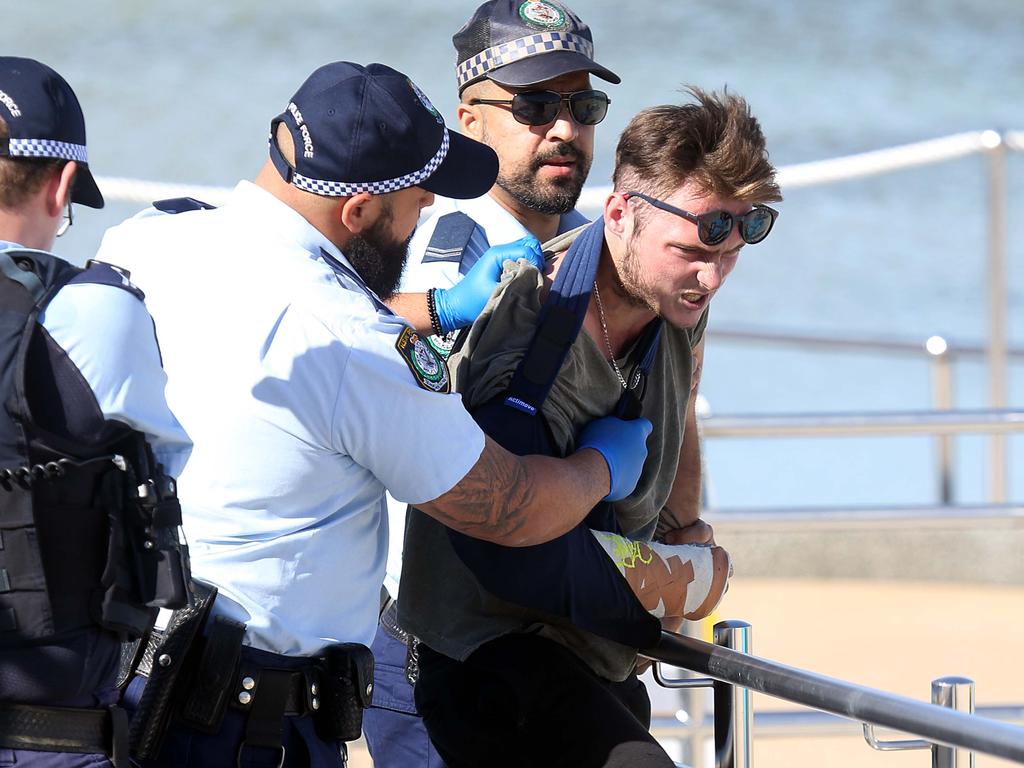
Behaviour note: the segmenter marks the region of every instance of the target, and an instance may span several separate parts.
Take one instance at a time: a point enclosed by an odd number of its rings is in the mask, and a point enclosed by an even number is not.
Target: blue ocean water
[[[601,128],[591,179],[596,186],[608,182],[615,139],[630,117],[644,106],[678,100],[682,83],[728,88],[746,96],[763,124],[776,165],[818,160],[977,129],[1024,129],[1024,5],[1017,0],[827,3],[793,0],[767,5],[733,0],[678,3],[581,0],[572,5],[594,30],[598,59],[623,77],[623,85],[607,87],[614,103]],[[164,5],[121,0],[1,0],[6,54],[34,56],[56,67],[73,83],[87,113],[92,166],[99,175],[222,185],[253,175],[264,158],[268,123],[311,69],[330,60],[383,61],[411,75],[445,115],[453,115],[456,99],[450,38],[476,3],[347,2],[310,0],[295,4],[186,0]],[[936,333],[957,341],[983,343],[986,336],[987,178],[985,160],[976,156],[891,175],[787,192],[778,226],[766,243],[749,249],[713,307],[712,329],[733,327],[921,340]],[[712,440],[706,445],[715,504],[725,507],[927,503],[936,499],[932,441],[927,438],[832,438],[791,440]],[[925,409],[930,406],[929,370],[923,356],[899,357],[716,343],[708,347],[703,390],[716,414]],[[1009,329],[1011,344],[1024,347],[1024,246],[1013,237],[1024,221],[1024,154],[1008,159]],[[136,205],[113,203],[101,212],[82,211],[58,250],[81,262],[95,250],[103,230],[134,212]],[[986,499],[985,439],[957,439],[956,500],[972,503]],[[956,369],[956,406],[985,407],[988,383],[983,363],[969,360]],[[1024,437],[1010,440],[1011,499],[1024,500]],[[1011,365],[1009,404],[1024,407],[1024,364]]]

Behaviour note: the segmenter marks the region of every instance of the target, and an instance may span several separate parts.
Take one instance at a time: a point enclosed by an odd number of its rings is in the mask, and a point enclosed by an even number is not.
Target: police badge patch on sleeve
[[[411,327],[405,327],[396,342],[396,348],[407,364],[420,387],[433,392],[447,393],[451,392],[451,386],[449,374],[446,364],[432,347],[416,332]]]

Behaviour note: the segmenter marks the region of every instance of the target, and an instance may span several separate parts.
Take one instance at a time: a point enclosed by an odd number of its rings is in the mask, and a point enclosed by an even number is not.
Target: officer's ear
[[[338,215],[341,223],[351,234],[359,234],[373,225],[379,215],[382,202],[380,197],[367,192],[363,192],[344,199],[338,210]]]
[[[461,128],[461,132],[468,137],[479,141],[482,134],[482,123],[479,111],[479,107],[469,105],[464,103],[460,103],[456,111],[458,120]]]
[[[462,93],[460,102],[456,109],[456,116],[463,134],[480,142],[483,132],[483,123],[479,105],[472,105],[468,103],[473,95],[478,89],[476,84],[472,84]]]
[[[45,202],[47,214],[53,219],[62,216],[71,198],[74,180],[77,170],[77,162],[69,161],[52,173],[45,185]]]

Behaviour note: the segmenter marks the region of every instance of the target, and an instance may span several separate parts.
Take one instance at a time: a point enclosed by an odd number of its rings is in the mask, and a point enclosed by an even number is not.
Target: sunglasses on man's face
[[[677,215],[697,225],[698,237],[705,245],[717,245],[725,241],[732,231],[734,224],[738,225],[741,237],[747,244],[755,244],[764,240],[771,231],[779,212],[765,205],[755,205],[748,213],[736,215],[724,210],[712,211],[697,215],[635,191],[624,192],[625,199],[638,198],[660,209]]]
[[[514,119],[519,123],[532,126],[542,126],[552,123],[559,115],[563,104],[567,105],[570,114],[575,121],[581,125],[590,126],[600,123],[606,116],[610,100],[605,92],[594,90],[588,90],[569,93],[561,93],[549,90],[519,92],[506,100],[473,98],[468,103],[472,105],[480,104],[509,106]]]

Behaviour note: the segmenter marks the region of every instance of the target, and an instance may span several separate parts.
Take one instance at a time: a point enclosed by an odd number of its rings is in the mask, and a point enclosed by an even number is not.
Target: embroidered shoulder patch
[[[448,370],[445,362],[431,346],[416,332],[411,327],[405,327],[396,342],[396,348],[407,364],[420,387],[433,392],[446,393],[451,392],[451,384]]]

